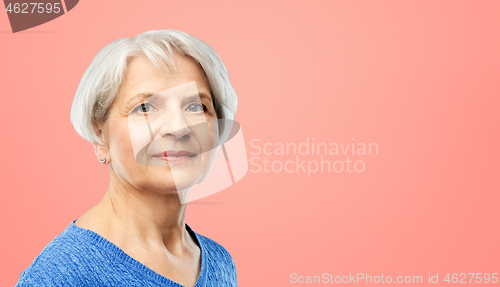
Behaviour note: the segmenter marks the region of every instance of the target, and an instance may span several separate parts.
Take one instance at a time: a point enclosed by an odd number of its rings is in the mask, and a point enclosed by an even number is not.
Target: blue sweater
[[[85,229],[74,224],[76,218],[62,233],[51,241],[34,260],[29,267],[22,272],[16,286],[177,286],[181,285],[159,274],[128,255],[117,246],[95,232]],[[194,234],[201,251],[201,270],[195,286],[237,286],[236,269],[233,260],[226,249],[214,241],[196,233],[186,224],[186,229],[190,234]]]

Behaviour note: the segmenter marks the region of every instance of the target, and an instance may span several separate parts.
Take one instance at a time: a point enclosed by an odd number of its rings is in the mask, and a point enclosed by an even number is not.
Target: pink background
[[[441,280],[447,272],[500,273],[499,149],[500,35],[500,1],[244,1],[136,1],[132,2],[85,0],[64,16],[24,32],[12,34],[6,12],[0,12],[0,94],[3,101],[0,116],[2,160],[1,167],[2,197],[0,204],[0,286],[13,286],[21,273],[50,241],[101,199],[108,185],[108,169],[97,161],[90,144],[76,134],[69,120],[70,105],[82,75],[99,49],[111,41],[154,29],[175,29],[190,33],[213,46],[226,64],[239,99],[236,119],[241,123],[248,151],[255,151],[249,144],[252,139],[260,139],[262,143],[303,143],[307,137],[324,143],[375,142],[379,144],[379,155],[359,157],[367,164],[364,173],[275,173],[249,173],[237,184],[212,196],[188,204],[187,223],[197,232],[217,241],[229,251],[235,261],[240,286],[291,286],[289,274],[318,275],[327,272],[338,275],[361,272],[376,275],[406,276],[421,275],[426,283],[428,273],[439,272]],[[270,160],[294,160],[295,155],[285,156],[265,156]],[[302,156],[300,160],[319,160],[312,156]]]

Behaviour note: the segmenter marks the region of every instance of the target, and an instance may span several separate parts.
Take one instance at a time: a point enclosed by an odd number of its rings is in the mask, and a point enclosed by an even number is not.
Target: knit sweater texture
[[[75,218],[63,232],[49,243],[34,260],[29,267],[22,272],[16,286],[142,286],[173,286],[177,287],[184,286],[159,274],[133,258],[118,247],[97,233],[74,224]],[[227,250],[216,242],[195,232],[186,224],[187,231],[195,237],[201,250],[201,269],[195,287],[210,286],[237,286],[237,280],[235,264]]]

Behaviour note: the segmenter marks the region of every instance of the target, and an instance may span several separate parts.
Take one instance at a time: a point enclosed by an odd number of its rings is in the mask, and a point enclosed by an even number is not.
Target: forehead
[[[193,59],[179,54],[175,54],[175,61],[171,60],[172,64],[176,65],[170,69],[163,64],[165,71],[158,69],[146,56],[142,55],[135,56],[127,65],[127,71],[117,101],[126,101],[141,93],[151,93],[153,94],[191,82],[196,82],[196,88],[201,92],[210,94],[207,80],[202,68]]]

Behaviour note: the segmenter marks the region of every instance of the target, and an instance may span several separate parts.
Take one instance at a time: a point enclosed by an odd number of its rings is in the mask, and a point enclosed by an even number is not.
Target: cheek
[[[129,131],[126,125],[115,125],[111,131],[109,139],[110,147],[110,153],[113,161],[124,164],[130,164],[130,160],[135,160],[134,156],[133,147],[131,142],[130,135]]]
[[[218,138],[217,124],[216,126],[217,121],[209,120],[200,123],[192,126],[191,129],[193,133],[193,136],[196,140],[199,146],[199,152],[207,153],[217,147],[218,142],[217,138]]]
[[[217,155],[217,149],[213,149],[211,150],[206,152],[202,154],[202,158],[201,158],[199,167],[198,167],[202,180],[204,180],[208,175],[215,162]]]
[[[158,130],[158,125],[149,124],[144,118],[130,117],[128,121],[127,129],[128,133],[128,138],[121,139],[126,141],[131,144],[134,156],[137,156],[139,152],[144,151],[145,147],[147,149],[152,142],[154,137],[152,136],[157,134]]]

